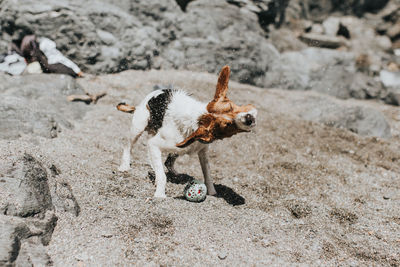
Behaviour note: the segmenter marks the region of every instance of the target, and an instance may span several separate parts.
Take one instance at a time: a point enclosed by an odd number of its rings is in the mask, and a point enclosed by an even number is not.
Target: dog
[[[214,98],[208,103],[200,102],[181,90],[167,89],[154,91],[147,95],[141,103],[136,107],[121,103],[116,106],[118,110],[129,113],[133,113],[132,124],[130,134],[130,139],[123,151],[122,161],[118,170],[124,172],[130,170],[130,158],[133,146],[144,131],[148,131],[147,147],[151,166],[155,173],[156,190],[154,196],[158,198],[165,198],[166,175],[163,168],[162,152],[169,153],[165,165],[169,171],[175,174],[174,163],[178,156],[185,154],[198,154],[208,195],[217,195],[210,172],[208,153],[208,145],[216,140],[230,137],[238,133],[251,131],[256,124],[257,109],[252,105],[238,106],[226,97],[230,73],[230,66],[224,66],[220,72]]]

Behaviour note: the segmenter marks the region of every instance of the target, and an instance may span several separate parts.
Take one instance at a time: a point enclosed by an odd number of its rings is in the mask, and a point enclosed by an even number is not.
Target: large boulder
[[[309,95],[294,102],[293,106],[299,116],[303,119],[322,123],[329,126],[346,129],[363,136],[371,136],[385,138],[391,137],[391,128],[384,115],[378,110],[368,107],[357,105],[343,103],[331,98],[318,95]]]
[[[31,231],[21,218],[6,216],[0,214],[0,265],[5,266],[12,263],[17,259],[21,245],[21,240],[27,238],[32,235]]]
[[[258,23],[257,14],[227,3],[207,0],[200,0],[190,3],[187,9],[187,14],[179,19],[178,23],[182,29],[181,38],[172,42],[165,51],[164,55],[173,66],[178,68],[196,70],[204,68],[211,73],[217,73],[223,65],[227,64],[231,66],[232,76],[238,81],[246,83],[261,85],[266,71],[271,65],[271,62],[278,57],[279,53],[263,36],[263,32]]]
[[[12,165],[12,167],[6,166],[0,173],[2,180],[2,186],[0,189],[1,196],[0,201],[0,213],[5,215],[25,217],[34,216],[44,218],[46,211],[54,209],[48,183],[48,175],[46,169],[35,158],[28,154],[25,154],[22,158],[15,161]]]
[[[13,77],[8,75],[0,74],[0,138],[15,139],[25,134],[32,134],[52,138],[57,137],[57,134],[64,128],[72,128],[74,120],[82,118],[87,109],[86,105],[82,103],[70,103],[66,101],[66,96],[72,94],[84,94],[83,89],[77,84],[73,78],[65,75],[52,75],[44,74]]]
[[[301,51],[285,52],[280,55],[272,65],[271,69],[267,73],[264,86],[294,90],[312,90],[328,94],[337,97],[345,99],[351,97],[350,86],[353,82],[353,75],[356,71],[354,63],[354,54],[349,52],[343,52],[335,50],[315,48],[308,48]]]
[[[44,247],[48,245],[50,241],[58,219],[55,213],[51,192],[49,185],[49,176],[51,176],[51,171],[38,160],[30,154],[26,154],[22,156],[2,154],[0,156],[1,160],[0,167],[0,261],[0,266],[25,266],[29,265],[40,266],[46,266],[51,265],[51,260]]]

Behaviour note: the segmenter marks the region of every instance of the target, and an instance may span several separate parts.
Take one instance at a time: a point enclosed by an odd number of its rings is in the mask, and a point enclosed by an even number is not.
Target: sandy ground
[[[350,100],[346,103],[371,106],[384,111],[392,128],[393,138],[386,140],[370,137],[362,137],[350,132],[299,119],[294,112],[293,103],[307,97],[310,93],[261,89],[231,82],[229,97],[239,104],[254,103],[259,111],[257,129],[252,133],[244,133],[210,145],[211,170],[219,197],[208,197],[203,203],[191,203],[182,199],[185,176],[173,177],[167,185],[167,199],[157,200],[151,198],[155,190],[143,138],[136,144],[132,162],[132,170],[126,173],[118,173],[123,141],[129,131],[131,115],[116,111],[115,105],[123,100],[131,104],[138,104],[145,95],[152,90],[154,84],[170,84],[188,91],[203,101],[210,100],[214,92],[217,76],[208,74],[171,71],[129,71],[118,74],[84,78],[78,81],[89,93],[107,92],[107,96],[93,105],[82,121],[76,121],[73,130],[64,129],[56,139],[26,136],[16,141],[0,141],[1,148],[19,154],[30,152],[49,165],[54,163],[61,172],[55,179],[69,183],[81,209],[80,215],[76,217],[70,213],[58,212],[59,219],[50,244],[47,248],[55,266],[97,266],[101,265],[174,266],[238,265],[255,266],[300,266],[305,265],[322,266],[400,266],[400,109],[374,102]],[[177,160],[176,168],[180,172],[202,180],[202,175],[197,157],[184,156]]]

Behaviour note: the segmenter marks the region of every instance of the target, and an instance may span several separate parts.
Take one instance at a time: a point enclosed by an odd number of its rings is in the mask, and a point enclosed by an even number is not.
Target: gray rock
[[[262,37],[263,32],[258,23],[257,15],[251,12],[247,12],[234,5],[230,5],[223,2],[219,2],[202,0],[192,2],[187,8],[187,14],[180,19],[179,24],[182,28],[181,46],[184,53],[183,62],[173,62],[173,64],[186,69],[200,69],[205,67],[210,72],[217,73],[223,65],[227,64],[231,66],[232,75],[237,81],[253,84],[261,85],[266,71],[271,65],[271,62],[278,57],[279,53],[266,39]],[[179,59],[182,57],[175,57]]]
[[[35,266],[51,266],[53,265],[52,261],[50,257],[46,252],[46,251],[45,247],[41,244],[36,242],[38,241],[34,237],[28,239],[24,242],[21,244],[20,249],[18,256],[18,257],[15,262],[16,266],[28,266],[26,265]]]
[[[22,158],[17,159],[11,166],[8,166],[1,171],[0,175],[4,181],[0,190],[1,194],[0,203],[0,208],[1,214],[25,217],[32,216],[36,216],[40,218],[44,218],[46,211],[54,209],[48,184],[48,178],[46,169],[42,165],[42,164],[29,154],[25,154]]]
[[[117,40],[114,36],[114,35],[109,32],[98,29],[97,28],[96,33],[97,33],[99,37],[103,42],[104,43],[108,45],[115,43]]]
[[[389,87],[388,90],[387,94],[384,99],[385,103],[393,105],[400,106],[400,87]]]
[[[53,203],[57,211],[69,212],[75,215],[76,216],[78,216],[80,212],[80,207],[72,191],[71,187],[67,182],[63,181],[64,182],[59,182],[57,181],[54,186],[53,189],[52,195],[53,199]]]
[[[21,245],[21,240],[31,235],[31,233],[29,229],[22,219],[15,217],[6,216],[0,214],[0,266],[6,266],[13,263],[17,259]]]
[[[400,86],[400,72],[393,72],[385,70],[382,70],[379,75],[381,80],[384,85],[384,86],[389,87],[396,86]]]
[[[50,171],[40,162],[35,158],[27,153],[23,157],[11,156],[0,164],[0,178],[1,182],[0,195],[0,265],[35,266],[48,266],[53,263],[43,247],[48,245],[50,241],[55,227],[59,218],[55,215],[53,201],[50,191],[48,178],[50,174],[54,172],[52,167]],[[68,194],[74,199],[72,192]]]
[[[71,103],[66,101],[66,96],[70,94],[84,94],[84,92],[76,83],[74,79],[65,75],[48,75],[48,74],[20,76],[16,77],[0,74],[0,138],[11,139],[15,139],[25,134],[30,134],[53,138],[64,128],[73,128],[73,120],[82,118],[88,108],[82,103]]]
[[[270,31],[269,38],[271,42],[279,51],[279,52],[292,51],[299,51],[307,48],[307,45],[300,41],[289,29],[281,28],[279,29],[274,29]]]
[[[335,49],[346,45],[346,43],[344,39],[340,37],[325,35],[313,33],[304,33],[298,38],[302,41],[310,46],[312,46],[324,48],[328,48]]]
[[[378,79],[368,76],[362,73],[357,72],[353,77],[353,81],[351,85],[350,86],[350,94],[353,98],[362,99],[368,99],[372,98],[375,99],[379,99],[381,95],[384,91],[384,89],[382,85]]]
[[[352,76],[355,72],[354,57],[352,53],[327,49],[313,48],[308,48],[304,50],[296,52],[288,52],[282,53],[278,59],[273,63],[271,69],[267,72],[265,80],[264,87],[270,87],[287,89],[292,90],[312,90],[320,92],[344,99],[351,97],[350,86],[353,82]],[[356,90],[353,87],[352,91]]]
[[[13,216],[0,215],[0,266],[51,266],[52,262],[45,249],[44,246],[48,244],[55,226],[55,223],[47,224],[50,222],[56,222],[54,213],[50,213],[50,221],[46,217],[44,220],[36,219],[25,219]]]
[[[371,108],[360,106],[339,104],[338,102],[319,96],[307,97],[306,101],[297,102],[296,106],[299,116],[304,119],[321,123],[334,127],[343,128],[364,136],[372,136],[386,138],[391,137],[391,131],[390,126],[383,114],[379,111]]]
[[[330,17],[323,21],[322,25],[324,29],[324,33],[329,36],[336,36],[339,29],[340,21],[341,20],[337,17]]]

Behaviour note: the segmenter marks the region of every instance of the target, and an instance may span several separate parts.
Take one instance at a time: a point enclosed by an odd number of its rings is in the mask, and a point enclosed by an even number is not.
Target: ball
[[[193,202],[200,202],[205,200],[207,192],[207,189],[205,184],[197,180],[191,180],[186,186],[184,190],[184,195],[187,200]]]

